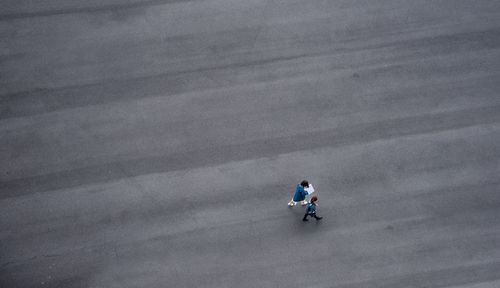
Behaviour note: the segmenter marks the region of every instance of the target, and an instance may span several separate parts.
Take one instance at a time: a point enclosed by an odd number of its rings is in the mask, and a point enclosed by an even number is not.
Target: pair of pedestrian
[[[312,185],[307,180],[303,180],[300,184],[297,185],[296,190],[291,201],[288,204],[291,208],[299,203],[302,205],[307,205],[306,209],[306,213],[303,218],[303,221],[308,221],[307,217],[309,216],[314,217],[317,221],[323,218],[316,215],[317,205],[317,200],[318,200],[317,196],[312,196],[309,203],[306,199],[306,195],[310,195],[315,191]]]

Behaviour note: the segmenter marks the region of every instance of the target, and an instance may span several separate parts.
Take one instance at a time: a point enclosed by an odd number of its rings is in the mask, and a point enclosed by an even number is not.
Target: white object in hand
[[[311,185],[313,184],[309,184],[309,187],[303,189],[309,194],[307,195],[309,195],[313,193],[315,191],[313,186]]]

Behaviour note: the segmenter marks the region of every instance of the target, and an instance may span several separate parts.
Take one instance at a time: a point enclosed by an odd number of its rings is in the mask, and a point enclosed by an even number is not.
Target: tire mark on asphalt
[[[443,54],[450,55],[468,50],[481,51],[488,49],[498,49],[500,45],[500,29],[494,28],[489,30],[442,35],[385,43],[373,46],[359,47],[355,49],[336,48],[301,54],[282,55],[263,59],[249,59],[221,65],[209,65],[181,70],[125,79],[110,79],[100,82],[51,88],[42,87],[26,91],[22,91],[0,95],[0,120],[18,117],[35,115],[64,109],[117,102],[129,99],[147,98],[151,95],[173,95],[181,93],[206,89],[232,87],[238,84],[235,79],[226,80],[232,75],[220,75],[225,79],[224,85],[218,84],[215,80],[211,85],[191,83],[193,79],[198,79],[215,71],[226,71],[247,69],[284,62],[289,62],[293,65],[292,61],[308,58],[318,61],[314,58],[331,56],[342,53],[350,53],[354,51],[385,49],[398,49],[406,51],[413,51],[419,55],[419,59]],[[184,87],[180,84],[187,81],[194,86]],[[362,66],[356,66],[358,71],[366,68]],[[446,46],[446,53],[441,53],[442,48]],[[227,85],[228,81],[234,81],[233,85]],[[265,81],[251,80],[256,83]],[[284,74],[277,79],[284,79]],[[261,28],[253,34],[258,34]],[[370,69],[369,65],[364,65]]]
[[[74,14],[81,14],[101,12],[107,12],[140,8],[144,7],[153,6],[158,6],[168,4],[178,3],[183,2],[187,2],[200,1],[198,0],[148,0],[144,1],[140,1],[126,4],[112,4],[95,6],[83,7],[76,7],[60,9],[49,10],[41,11],[25,12],[21,12],[5,14],[0,14],[0,21],[6,21],[26,18],[43,17],[57,16],[61,15]]]
[[[495,281],[500,279],[500,275],[496,272],[500,270],[500,262],[496,262],[484,263],[459,266],[420,272],[382,279],[369,280],[364,282],[331,286],[335,288],[385,288],[408,287],[448,287],[475,283]]]
[[[43,175],[0,182],[1,199],[16,197],[37,192],[41,192],[95,183],[101,183],[113,180],[142,175],[211,166],[233,161],[239,161],[273,156],[277,154],[281,154],[324,147],[340,147],[371,142],[379,140],[430,133],[500,122],[500,105],[433,114],[427,114],[411,117],[400,118],[338,128],[325,131],[319,131],[275,138],[252,141],[241,144],[220,146],[176,153],[157,157],[149,157],[110,163],[103,165],[92,166]]]

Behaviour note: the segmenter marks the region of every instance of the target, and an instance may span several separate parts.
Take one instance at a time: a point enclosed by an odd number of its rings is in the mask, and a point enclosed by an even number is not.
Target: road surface
[[[352,0],[267,1],[191,0],[60,0],[36,1],[3,0],[0,18],[0,287],[300,287],[379,288],[414,287],[488,288],[500,286],[500,2],[459,0]],[[303,208],[287,206],[296,184],[307,178],[319,192],[319,213],[324,220],[302,223]]]

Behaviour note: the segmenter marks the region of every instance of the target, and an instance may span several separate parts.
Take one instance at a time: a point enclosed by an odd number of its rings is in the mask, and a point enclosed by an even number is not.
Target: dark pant
[[[303,218],[303,220],[307,220],[307,216],[309,216],[313,217],[317,220],[322,219],[322,217],[319,217],[315,214],[317,213],[306,213]]]

